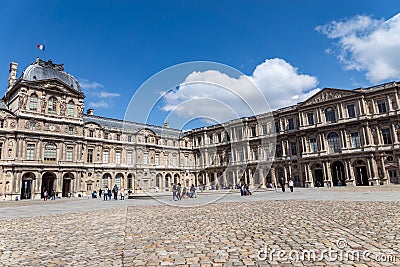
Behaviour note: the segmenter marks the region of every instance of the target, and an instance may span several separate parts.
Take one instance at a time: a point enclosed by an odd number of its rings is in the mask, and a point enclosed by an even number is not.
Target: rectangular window
[[[309,113],[308,115],[307,113],[307,117],[308,125],[314,125],[314,114],[313,113]]]
[[[147,165],[148,163],[148,155],[146,152],[143,156],[143,164]]]
[[[312,153],[314,153],[318,152],[318,150],[317,139],[313,138],[309,140],[310,142],[310,149]]]
[[[93,161],[93,149],[88,149],[87,160],[88,163],[92,163]]]
[[[228,152],[227,155],[227,163],[230,163],[232,159],[231,156],[231,152]]]
[[[190,165],[188,164],[189,160],[188,162],[188,156],[185,156],[184,161],[184,165],[186,166]]]
[[[94,137],[94,131],[93,130],[89,130],[89,137]]]
[[[120,151],[116,151],[116,155],[115,162],[117,164],[121,164],[121,152]]]
[[[280,127],[279,122],[275,122],[275,132],[278,133],[280,132]]]
[[[3,143],[0,143],[0,159],[2,159],[2,147]]]
[[[132,142],[132,136],[128,136],[128,142]]]
[[[295,142],[290,142],[291,155],[297,155],[297,143]]]
[[[167,166],[169,165],[168,156],[169,155],[164,155],[164,165]]]
[[[358,132],[354,132],[356,133],[351,133],[351,137],[352,147],[354,148],[358,148],[360,147],[360,143],[359,134]]]
[[[27,144],[26,157],[27,160],[34,160],[35,146],[35,144]]]
[[[355,112],[355,108],[354,104],[350,104],[348,105],[347,106],[348,117],[350,118],[355,118],[356,116]]]
[[[201,145],[201,137],[198,137],[197,140],[198,147],[199,146]]]
[[[243,151],[240,150],[238,153],[238,161],[243,161],[244,159],[243,155]]]
[[[256,127],[254,126],[252,127],[251,128],[252,137],[256,137],[257,135],[256,131]]]
[[[104,139],[107,140],[109,139],[109,135],[106,131],[106,133],[104,133]]]
[[[132,164],[132,152],[128,152],[127,155],[127,164],[130,165]]]
[[[258,160],[258,149],[259,148],[256,147],[252,148],[253,160]]]
[[[73,126],[69,126],[68,129],[68,134],[73,135],[74,133],[74,127]]]
[[[0,128],[4,128],[4,120],[0,120]]]
[[[379,100],[378,102],[377,100],[378,112],[381,113],[385,113],[387,111],[386,108],[386,104],[384,100]]]
[[[283,153],[282,152],[282,146],[281,144],[277,144],[276,147],[276,152],[275,150],[276,157],[282,157]]]
[[[268,134],[268,132],[267,125],[263,124],[262,127],[262,131],[264,135]]]
[[[218,142],[221,143],[222,141],[222,134],[220,133],[218,133]]]
[[[109,163],[109,151],[108,150],[104,150],[103,153],[103,163]]]
[[[288,119],[288,129],[290,130],[294,130],[295,129],[294,120],[295,119],[292,118]]]
[[[66,149],[66,161],[73,161],[73,147],[68,146]]]
[[[386,129],[382,129],[382,135],[384,144],[392,144],[391,133],[390,129],[388,128],[384,128]]]
[[[155,165],[157,165],[158,167],[159,163],[159,156],[157,153],[155,156]]]
[[[34,122],[30,122],[29,125],[29,130],[32,131],[36,130],[36,126],[35,128],[36,123]]]
[[[121,139],[121,135],[119,134],[118,133],[116,137],[117,141],[120,141]]]
[[[237,131],[237,139],[239,139],[239,140],[243,138],[243,133],[241,128],[238,128]]]
[[[176,155],[173,155],[172,164],[173,166],[177,166],[177,159]]]

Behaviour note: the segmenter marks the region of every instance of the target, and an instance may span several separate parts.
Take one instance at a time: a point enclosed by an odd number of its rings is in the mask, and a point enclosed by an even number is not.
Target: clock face
[[[55,130],[55,126],[54,125],[50,125],[49,128],[50,131],[54,131]]]

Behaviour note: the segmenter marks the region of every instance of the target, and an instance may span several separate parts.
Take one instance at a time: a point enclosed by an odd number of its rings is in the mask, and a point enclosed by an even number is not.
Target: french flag
[[[45,51],[45,45],[39,44],[38,43],[37,48],[43,51]]]

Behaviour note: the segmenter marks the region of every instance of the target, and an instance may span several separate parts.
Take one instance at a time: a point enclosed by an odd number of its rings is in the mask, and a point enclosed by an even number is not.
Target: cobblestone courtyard
[[[229,194],[219,201],[204,205],[214,194],[205,194],[196,199],[183,199],[176,207],[149,199],[104,202],[97,199],[73,200],[59,200],[45,203],[41,201],[0,202],[0,266],[158,266],[162,265],[181,266],[400,266],[400,190],[382,187],[382,189],[340,190],[301,189],[291,193],[269,191],[256,193],[250,197],[241,197],[236,194]],[[164,202],[174,204],[168,196],[159,196]]]

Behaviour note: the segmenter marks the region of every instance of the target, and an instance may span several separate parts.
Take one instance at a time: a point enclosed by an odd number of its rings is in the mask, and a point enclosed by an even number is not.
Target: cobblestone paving
[[[0,266],[191,266],[400,266],[400,202],[392,201],[352,201],[266,200],[249,202],[225,202],[187,208],[162,205],[142,206],[127,206],[107,209],[7,219],[0,220]],[[319,258],[323,250],[330,249],[334,252],[341,252],[343,256],[335,253],[330,256],[325,252],[323,259]],[[360,260],[345,256],[349,253],[359,253]],[[70,205],[79,205],[80,201],[71,201]],[[304,261],[300,256],[306,252]]]

